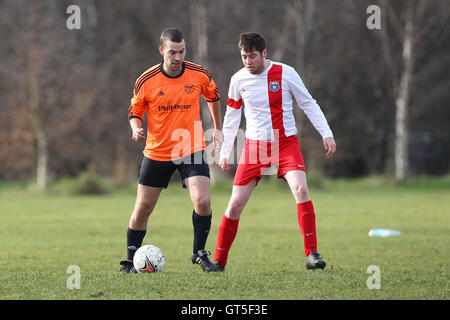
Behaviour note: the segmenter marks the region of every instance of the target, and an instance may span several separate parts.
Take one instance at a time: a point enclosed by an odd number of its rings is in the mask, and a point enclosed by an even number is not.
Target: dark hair
[[[259,51],[262,55],[262,51],[267,48],[266,47],[266,42],[263,36],[262,35],[255,32],[248,32],[240,34],[240,39],[238,45],[239,49],[248,52],[250,52],[254,50]]]
[[[171,41],[176,42],[178,43],[183,41],[184,40],[184,36],[183,32],[179,29],[174,27],[170,27],[163,30],[160,37],[160,44],[163,46],[166,41]]]

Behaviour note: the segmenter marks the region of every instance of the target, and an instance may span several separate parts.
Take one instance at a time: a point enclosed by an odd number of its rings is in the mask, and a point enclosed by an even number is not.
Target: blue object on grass
[[[380,237],[399,236],[401,235],[401,232],[396,230],[390,229],[371,229],[369,232],[369,236]]]

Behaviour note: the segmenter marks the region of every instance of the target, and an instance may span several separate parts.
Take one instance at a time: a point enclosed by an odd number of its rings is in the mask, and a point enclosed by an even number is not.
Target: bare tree
[[[194,62],[208,68],[208,25],[207,0],[194,0],[190,2],[190,13],[191,35],[191,40],[193,44],[193,52]],[[213,128],[214,126],[208,107],[202,98],[200,105],[202,124],[205,129]],[[220,167],[213,165],[210,168],[211,183],[215,183],[216,181],[221,180],[224,175],[221,171]]]
[[[396,100],[396,113],[395,158],[395,180],[398,182],[402,182],[406,181],[408,174],[408,130],[407,111],[410,99],[411,81],[413,74],[413,55],[414,17],[413,4],[409,1],[406,10],[402,48],[402,68]]]
[[[39,192],[45,190],[48,184],[50,175],[49,168],[52,155],[51,148],[66,132],[79,124],[76,119],[81,121],[92,101],[93,90],[88,87],[92,71],[85,67],[85,56],[77,48],[82,35],[69,32],[66,27],[65,13],[66,9],[63,4],[54,1],[30,2],[23,3],[20,1],[8,3],[10,12],[18,12],[19,20],[6,22],[13,24],[11,38],[17,39],[10,48],[14,54],[7,57],[9,64],[3,71],[9,73],[9,77],[15,84],[16,91],[10,94],[13,96],[21,92],[17,108],[23,109],[28,116],[29,128],[21,128],[31,130],[35,139],[35,160],[36,188]],[[72,145],[68,144],[64,149],[52,150],[59,153],[70,152]],[[22,68],[12,68],[9,66],[18,64],[22,63]],[[68,113],[71,121],[63,121]],[[85,79],[81,83],[78,79]]]
[[[400,75],[397,79],[397,74],[392,74],[396,108],[395,117],[395,131],[394,154],[394,168],[395,180],[398,182],[403,182],[407,179],[408,173],[408,138],[407,117],[410,94],[410,88],[413,69],[414,14],[413,1],[409,1],[405,10],[404,21],[403,26],[397,14],[390,4],[386,1],[384,4],[388,19],[396,32],[396,35],[401,42],[402,54],[400,68],[395,67]],[[386,62],[391,68],[394,68],[394,55],[392,51],[386,23],[384,23],[381,32],[383,51]]]
[[[36,187],[38,191],[43,191],[47,187],[48,179],[48,133],[46,129],[46,124],[49,112],[47,108],[48,104],[42,94],[42,91],[39,85],[39,73],[42,72],[42,61],[46,55],[50,54],[50,46],[44,46],[38,43],[36,26],[38,26],[43,17],[39,17],[39,10],[36,3],[32,2],[29,7],[28,21],[27,58],[27,64],[28,92],[30,112],[30,121],[33,126],[37,144],[36,155]]]
[[[384,22],[380,35],[382,43],[383,55],[386,63],[391,71],[392,79],[392,85],[395,98],[395,130],[394,153],[394,170],[395,180],[399,183],[405,182],[408,178],[409,174],[409,125],[408,116],[410,113],[410,101],[415,71],[415,58],[419,50],[425,50],[419,45],[425,34],[431,31],[436,25],[445,21],[445,9],[441,8],[442,2],[419,0],[405,1],[403,6],[394,7],[389,1],[382,1],[384,17],[389,23]],[[393,47],[399,46],[394,43],[399,42],[401,48],[400,63],[396,63],[396,53]],[[435,15],[426,14],[427,8],[431,6],[434,7]],[[392,27],[392,34],[389,36],[389,27]]]

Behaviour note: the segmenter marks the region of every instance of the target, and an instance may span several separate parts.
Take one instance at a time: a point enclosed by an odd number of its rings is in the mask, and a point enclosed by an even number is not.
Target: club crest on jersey
[[[192,84],[190,85],[185,85],[185,90],[188,94],[192,94],[194,91],[194,85]]]
[[[276,92],[280,89],[280,85],[278,81],[271,81],[269,85],[269,87],[272,92]]]

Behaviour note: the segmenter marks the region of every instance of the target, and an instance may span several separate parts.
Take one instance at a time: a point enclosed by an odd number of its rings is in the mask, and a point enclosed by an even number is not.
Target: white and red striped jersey
[[[246,131],[245,135],[247,139],[263,141],[274,141],[276,129],[280,138],[296,135],[297,131],[293,110],[293,97],[323,139],[334,136],[320,107],[307,90],[295,69],[283,63],[269,61],[270,65],[261,74],[251,74],[245,67],[235,73],[231,79],[229,89],[227,107],[223,125],[224,142],[219,157],[229,159],[241,121],[241,109],[243,105],[244,113],[246,120]]]

